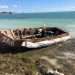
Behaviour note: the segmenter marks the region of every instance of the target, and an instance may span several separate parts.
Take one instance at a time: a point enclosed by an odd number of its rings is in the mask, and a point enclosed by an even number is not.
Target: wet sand
[[[7,53],[9,52],[4,53],[0,52],[0,75],[12,75],[10,74],[17,75],[36,75],[37,71],[38,71],[37,68],[35,64],[36,61],[40,59],[39,58],[43,57],[47,57],[52,60],[53,59],[55,59],[57,62],[58,66],[60,66],[60,68],[59,68],[61,72],[62,72],[66,75],[75,75],[75,39],[70,39],[72,40],[69,40],[65,42],[49,46],[50,47],[40,49],[30,50],[26,50],[26,49],[21,52],[18,52],[20,51],[13,53],[11,52]],[[55,68],[57,68],[56,65]]]

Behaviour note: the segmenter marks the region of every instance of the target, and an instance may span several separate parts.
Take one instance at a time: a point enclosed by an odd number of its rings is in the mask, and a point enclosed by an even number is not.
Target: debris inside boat
[[[37,28],[26,28],[18,29],[14,29],[0,30],[0,45],[3,46],[15,47],[19,47],[34,48],[39,48],[48,46],[52,44],[55,44],[56,43],[65,41],[71,38],[68,32],[64,32],[66,31],[60,29],[56,27],[41,27]]]

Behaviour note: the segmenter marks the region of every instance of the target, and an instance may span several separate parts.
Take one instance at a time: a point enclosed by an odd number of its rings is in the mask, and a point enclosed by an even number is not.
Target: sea
[[[69,32],[72,37],[75,37],[75,32],[74,34],[75,30],[75,12],[47,12],[45,13],[15,13],[9,14],[7,13],[3,14],[5,13],[2,14],[1,12],[0,17],[0,29],[8,29],[21,28],[25,28],[25,27],[29,28],[32,27],[30,28],[37,27],[41,27],[45,26],[50,27],[57,27],[62,29],[68,32]]]

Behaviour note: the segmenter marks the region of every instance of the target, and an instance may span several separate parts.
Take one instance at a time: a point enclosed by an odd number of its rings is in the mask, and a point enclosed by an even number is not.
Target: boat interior
[[[12,29],[5,30],[1,30],[0,32],[4,35],[14,40],[21,40],[32,39],[30,40],[35,39],[41,39],[39,38],[44,39],[45,39],[49,37],[49,38],[51,37],[53,37],[51,38],[56,37],[67,33],[62,30],[58,28],[54,27],[44,27],[46,28],[42,27],[38,27],[40,28],[26,28],[18,29],[10,30]]]

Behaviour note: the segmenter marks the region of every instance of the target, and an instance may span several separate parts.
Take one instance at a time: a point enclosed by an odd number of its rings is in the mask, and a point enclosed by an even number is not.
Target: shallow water
[[[71,37],[75,37],[74,33],[75,31],[75,15],[74,17],[75,13],[75,12],[62,12],[58,13],[40,13],[26,14],[21,14],[7,15],[0,15],[0,29],[12,28],[10,29],[14,28],[18,28],[29,27],[37,27],[44,26],[44,24],[47,26],[54,27],[58,27],[63,29],[69,32],[71,32],[69,33],[73,36]]]

